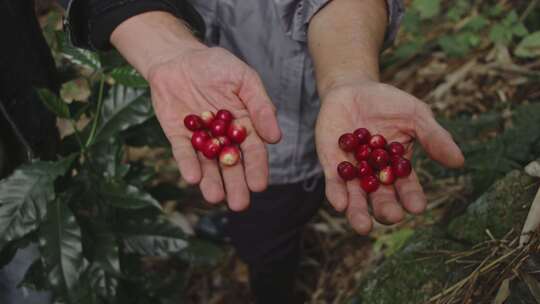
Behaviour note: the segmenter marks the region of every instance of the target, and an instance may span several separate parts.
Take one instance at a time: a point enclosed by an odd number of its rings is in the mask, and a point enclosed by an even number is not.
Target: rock
[[[538,180],[529,176],[523,172],[518,171],[514,171],[509,173],[506,177],[498,181],[484,194],[468,207],[465,213],[452,220],[449,225],[447,230],[450,236],[455,239],[462,240],[471,244],[475,244],[488,239],[487,230],[491,232],[495,238],[501,238],[513,228],[517,231],[521,231],[524,222],[539,185]]]
[[[355,297],[349,303],[389,304],[412,304],[423,303],[434,295],[461,278],[465,272],[458,268],[457,264],[446,265],[447,256],[440,251],[461,251],[487,239],[486,228],[490,231],[495,238],[501,238],[513,228],[520,231],[539,185],[538,179],[534,179],[523,172],[513,171],[497,182],[484,194],[468,207],[464,213],[453,219],[447,227],[436,226],[432,228],[416,231],[414,235],[401,250],[387,259],[362,282]]]
[[[350,303],[389,304],[399,303],[404,304],[411,304],[422,303],[437,291],[441,290],[446,282],[451,279],[455,270],[445,264],[445,257],[436,251],[447,250],[459,250],[463,248],[460,244],[444,238],[442,232],[434,229],[419,230],[401,251],[387,259],[373,272],[369,276],[360,287],[357,298],[353,299]]]

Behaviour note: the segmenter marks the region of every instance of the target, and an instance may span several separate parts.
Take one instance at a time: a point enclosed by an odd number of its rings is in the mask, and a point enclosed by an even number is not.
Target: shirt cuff
[[[72,0],[68,5],[64,27],[72,44],[76,46],[96,50],[107,50],[111,48],[110,41],[110,37],[115,28],[124,21],[132,17],[146,12],[155,11],[161,11],[168,12],[182,19],[193,27],[200,35],[204,30],[204,21],[190,5],[182,1],[152,0],[104,1],[94,1],[95,5],[91,5],[85,0]]]

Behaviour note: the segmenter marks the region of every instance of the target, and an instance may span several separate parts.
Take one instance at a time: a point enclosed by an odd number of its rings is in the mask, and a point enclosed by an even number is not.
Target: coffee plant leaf
[[[0,182],[0,250],[2,250],[7,243],[23,237],[38,228],[39,224],[45,219],[47,212],[47,202],[55,199],[54,182],[58,177],[65,174],[70,167],[76,156],[71,156],[57,162],[36,161],[32,163],[23,165],[16,170],[12,175]]]
[[[140,209],[148,207],[154,207],[158,209],[161,209],[159,202],[154,199],[151,195],[131,185],[120,182],[108,182],[102,184],[99,190],[99,193],[107,203],[117,208],[124,209]]]
[[[83,256],[81,230],[75,217],[68,205],[69,200],[66,195],[61,195],[56,200],[50,201],[47,205],[47,215],[39,230],[40,240],[40,250],[42,259],[49,283],[53,289],[67,297],[70,302],[74,302],[75,296],[75,289],[79,282],[79,278],[86,267],[87,263]]]
[[[528,58],[540,57],[540,31],[537,31],[526,36],[517,46],[514,53],[517,57]]]
[[[104,140],[114,136],[118,133],[138,124],[143,123],[154,115],[150,98],[147,90],[135,89],[122,86],[114,86],[109,92],[109,96],[104,100],[102,109],[96,134],[96,142]]]
[[[146,88],[149,86],[147,81],[131,66],[122,66],[124,67],[119,67],[112,70],[109,74],[114,80],[118,84],[123,85],[127,87],[138,88]]]
[[[43,103],[52,113],[61,118],[70,118],[70,113],[69,108],[67,103],[66,103],[59,97],[48,89],[37,89],[37,93],[39,97]]]

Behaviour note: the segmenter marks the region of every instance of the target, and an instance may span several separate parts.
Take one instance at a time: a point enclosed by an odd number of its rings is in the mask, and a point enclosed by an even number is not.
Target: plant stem
[[[101,77],[100,81],[100,85],[98,99],[98,105],[96,113],[94,119],[90,135],[86,143],[86,147],[88,147],[93,143],[98,122],[100,117],[103,100],[104,87],[105,79],[105,75],[102,74]]]
[[[538,4],[539,0],[534,0],[530,2],[530,3],[523,13],[520,17],[519,19],[520,21],[524,21],[533,10],[536,6]]]
[[[79,130],[78,129],[74,120],[70,118],[69,121],[70,122],[72,127],[74,130],[75,136],[83,154],[85,154],[86,148],[86,147],[82,142],[82,141]]]

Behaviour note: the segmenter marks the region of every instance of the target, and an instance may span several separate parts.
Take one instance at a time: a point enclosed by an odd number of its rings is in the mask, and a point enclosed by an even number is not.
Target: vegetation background
[[[203,202],[197,190],[186,186],[172,160],[168,144],[153,115],[146,82],[114,52],[98,54],[71,47],[61,31],[61,11],[49,1],[39,1],[37,9],[42,26],[64,80],[60,96],[39,89],[42,100],[57,116],[62,135],[61,158],[56,162],[34,162],[24,165],[0,184],[0,265],[8,263],[15,251],[31,242],[39,242],[41,255],[33,264],[21,285],[28,288],[53,290],[58,303],[244,303],[248,297],[247,269],[228,245],[198,237],[194,228],[198,220],[212,211]],[[431,105],[438,118],[452,133],[465,152],[467,163],[463,170],[447,171],[427,159],[420,151],[415,155],[414,163],[430,202],[426,215],[408,218],[402,223],[392,227],[378,226],[369,237],[359,237],[350,230],[344,218],[327,207],[322,209],[306,230],[305,255],[302,262],[298,289],[310,303],[336,303],[360,301],[366,280],[386,262],[401,258],[404,246],[419,232],[455,219],[476,199],[510,171],[519,170],[540,155],[540,1],[478,0],[410,0],[396,45],[382,55],[383,79],[415,95]],[[437,303],[483,303],[464,293]],[[479,294],[487,287],[475,283],[469,288]],[[401,299],[401,303],[421,303],[425,300]],[[485,297],[495,298],[496,289]],[[379,299],[379,303],[398,303]],[[437,289],[425,293],[437,294]]]

